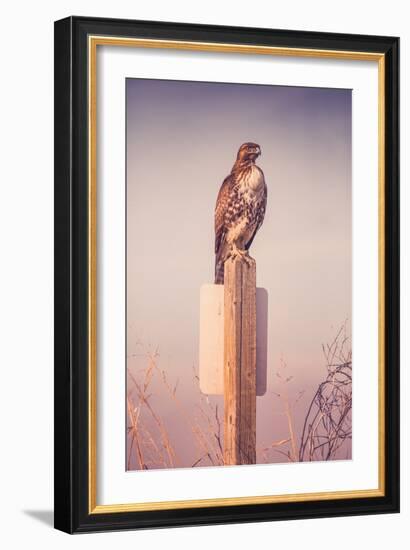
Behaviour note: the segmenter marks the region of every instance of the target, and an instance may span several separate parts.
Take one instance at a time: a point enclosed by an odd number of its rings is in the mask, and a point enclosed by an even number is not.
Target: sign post
[[[237,258],[225,262],[224,285],[224,461],[225,465],[255,464],[256,460],[256,262],[252,259]]]

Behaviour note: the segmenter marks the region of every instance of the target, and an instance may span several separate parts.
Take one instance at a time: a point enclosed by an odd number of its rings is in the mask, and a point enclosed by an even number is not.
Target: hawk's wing
[[[231,192],[232,178],[230,174],[224,180],[218,194],[215,209],[215,254],[217,255],[224,241],[226,232],[226,224],[225,226],[226,215],[229,205],[231,197]]]
[[[257,218],[255,227],[254,231],[252,235],[246,244],[245,249],[248,251],[256,235],[264,220],[267,202],[267,187],[265,183],[264,188],[263,195],[259,209],[257,213]]]

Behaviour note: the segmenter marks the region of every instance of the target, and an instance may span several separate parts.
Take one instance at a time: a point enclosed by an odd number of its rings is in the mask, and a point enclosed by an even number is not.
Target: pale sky
[[[214,258],[214,207],[219,187],[232,168],[239,145],[248,140],[261,145],[262,155],[257,162],[264,172],[269,192],[265,220],[251,248],[251,254],[257,261],[257,285],[267,289],[269,297],[268,342],[268,390],[278,391],[276,373],[282,356],[294,378],[290,393],[305,389],[307,396],[299,404],[302,410],[316,385],[326,376],[321,344],[329,341],[343,322],[351,317],[351,90],[127,79],[127,341],[128,367],[137,373],[146,363],[142,349],[158,349],[160,366],[172,380],[180,379],[178,389],[188,408],[194,406],[188,387],[192,380],[192,366],[198,367],[199,315],[199,291],[202,284],[213,282]],[[284,427],[272,394],[258,399],[258,440],[277,439]],[[154,395],[161,412],[172,417],[172,405]],[[176,438],[181,437],[176,427],[170,427]]]

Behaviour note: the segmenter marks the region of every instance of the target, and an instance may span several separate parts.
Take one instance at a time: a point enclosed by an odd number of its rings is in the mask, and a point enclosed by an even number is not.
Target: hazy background
[[[257,443],[259,447],[288,435],[282,400],[274,394],[284,391],[275,372],[281,371],[281,359],[287,363],[286,372],[294,378],[287,386],[291,401],[301,390],[305,391],[294,410],[297,434],[314,391],[326,373],[321,344],[331,340],[340,326],[351,317],[351,90],[127,79],[127,366],[137,378],[147,364],[147,351],[158,350],[157,364],[178,387],[177,391],[185,411],[195,416],[199,394],[193,390],[193,369],[198,367],[199,325],[199,288],[204,283],[213,282],[214,258],[213,213],[219,187],[234,163],[239,146],[246,141],[258,142],[263,150],[257,164],[263,169],[268,189],[268,201],[265,220],[251,248],[251,255],[257,260],[257,285],[267,289],[269,297],[268,360],[268,393],[257,400]],[[180,466],[190,466],[198,456],[192,436],[182,424],[174,402],[167,398],[163,385],[154,381],[150,401],[157,412],[165,419],[171,438],[177,446]],[[221,398],[212,398],[212,403],[223,402]]]

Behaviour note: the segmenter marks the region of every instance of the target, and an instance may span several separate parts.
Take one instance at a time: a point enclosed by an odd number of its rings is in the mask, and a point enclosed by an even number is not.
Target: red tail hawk
[[[262,171],[254,162],[261,153],[260,146],[254,143],[249,142],[243,144],[239,149],[236,161],[230,173],[223,182],[218,195],[215,210],[215,284],[224,284],[224,263],[230,257],[241,256],[246,258],[253,240],[264,219],[267,200],[267,189]]]

